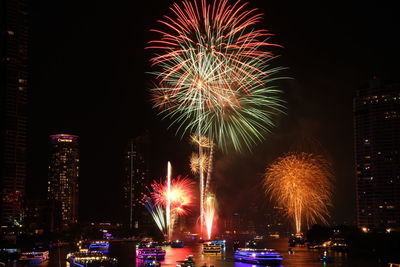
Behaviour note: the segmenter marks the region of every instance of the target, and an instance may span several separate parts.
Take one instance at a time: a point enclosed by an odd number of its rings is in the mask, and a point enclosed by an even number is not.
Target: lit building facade
[[[25,183],[27,172],[27,120],[28,88],[28,19],[28,9],[26,1],[22,0],[2,0],[0,3],[0,180],[0,218],[2,226],[18,226],[22,224],[23,218],[23,201],[25,194]]]
[[[400,85],[381,85],[378,79],[374,78],[370,83],[369,87],[360,89],[354,99],[354,119],[355,141],[356,177],[357,201],[357,216],[358,226],[366,230],[376,228],[391,230],[400,228]]]
[[[145,187],[149,185],[149,174],[148,163],[146,155],[147,145],[147,138],[144,136],[140,136],[129,141],[124,154],[124,176],[123,187],[124,199],[125,217],[124,221],[126,226],[131,229],[138,229],[147,224],[147,220],[148,214],[141,202],[144,193],[148,194],[148,190]]]
[[[49,165],[48,198],[50,205],[50,212],[52,213],[50,225],[50,231],[57,231],[67,229],[72,225],[77,223],[78,219],[78,199],[79,155],[78,136],[66,134],[50,135],[51,147]]]

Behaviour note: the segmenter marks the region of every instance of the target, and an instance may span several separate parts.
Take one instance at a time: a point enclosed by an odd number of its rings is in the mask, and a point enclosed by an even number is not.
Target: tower
[[[53,231],[57,231],[67,229],[72,225],[77,223],[78,219],[78,189],[79,167],[79,149],[77,140],[79,136],[66,134],[50,135],[51,147],[49,165],[48,195],[48,199],[50,203],[50,211],[52,214],[52,220],[50,228]]]
[[[124,155],[124,183],[123,188],[124,194],[125,222],[128,228],[133,229],[142,228],[144,222],[147,214],[141,202],[143,194],[147,192],[146,186],[148,186],[148,162],[146,150],[147,144],[147,138],[144,136],[139,136],[128,141]]]
[[[6,227],[11,226],[21,226],[23,219],[23,199],[25,195],[25,183],[27,172],[27,114],[28,92],[28,9],[26,1],[22,0],[4,0],[0,2],[0,180],[0,203],[1,225]]]
[[[365,229],[378,228],[391,230],[400,228],[400,115],[400,84],[382,85],[377,78],[373,78],[368,87],[363,88],[358,91],[354,101],[355,152],[356,168],[357,210],[357,216],[358,226]]]

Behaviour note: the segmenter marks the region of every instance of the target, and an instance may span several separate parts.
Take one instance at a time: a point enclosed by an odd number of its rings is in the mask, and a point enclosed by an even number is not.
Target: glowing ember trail
[[[161,206],[155,205],[153,199],[145,194],[144,194],[142,199],[140,203],[145,206],[148,211],[151,215],[154,221],[161,232],[165,235],[167,235],[167,227],[164,209]]]
[[[167,173],[167,194],[166,213],[166,218],[167,224],[168,240],[170,240],[172,232],[171,233],[172,228],[170,224],[171,220],[171,179],[171,175],[172,169],[171,164],[168,160]]]
[[[214,222],[216,210],[216,200],[214,195],[212,194],[207,194],[205,201],[205,213],[204,211],[205,222],[207,233],[208,240],[212,239],[211,238]]]
[[[331,198],[332,196],[332,185],[333,177],[330,164],[323,157],[308,153],[290,153],[278,159],[266,170],[264,183],[267,194],[285,209],[287,216],[293,220],[295,226],[296,234],[300,234],[302,230],[302,224],[304,220],[308,226],[319,221],[327,223],[326,219],[329,215],[328,207],[332,206]]]

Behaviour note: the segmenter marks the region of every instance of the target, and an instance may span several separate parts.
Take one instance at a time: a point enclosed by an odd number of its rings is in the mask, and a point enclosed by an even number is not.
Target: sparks
[[[204,218],[205,216],[205,222],[207,233],[208,240],[210,240],[211,239],[214,222],[215,218],[216,208],[216,200],[214,195],[209,193],[206,197],[205,200],[205,213]]]
[[[270,166],[266,169],[264,184],[266,189],[266,193],[280,205],[285,208],[286,213],[288,217],[294,220],[295,229],[297,234],[301,233],[302,227],[302,222],[305,221],[307,225],[320,221],[326,224],[329,213],[328,207],[332,205],[331,199],[332,195],[332,183],[333,177],[330,165],[323,157],[309,153],[290,153],[277,160]]]
[[[186,215],[190,213],[190,208],[193,204],[194,197],[192,188],[194,184],[192,180],[178,176],[177,178],[171,180],[170,194],[170,198],[168,198],[168,185],[164,182],[155,182],[151,185],[153,189],[152,197],[155,201],[156,204],[165,207],[167,206],[168,201],[170,201],[170,212],[180,215]]]
[[[238,151],[251,147],[262,139],[264,135],[274,126],[273,118],[284,109],[279,96],[281,92],[271,84],[274,80],[279,79],[276,75],[282,68],[269,66],[275,57],[269,49],[280,46],[269,41],[272,34],[265,30],[255,28],[263,16],[255,9],[247,9],[248,2],[236,1],[231,4],[226,0],[193,0],[174,4],[170,9],[172,14],[159,21],[163,29],[151,30],[161,35],[161,39],[150,41],[147,48],[157,51],[150,64],[157,70],[152,73],[158,86],[151,90],[155,99],[153,107],[161,109],[160,114],[172,119],[172,124],[178,125],[178,130],[182,135],[196,133],[198,138],[205,135],[210,140],[214,140],[217,146],[224,151],[231,147]]]

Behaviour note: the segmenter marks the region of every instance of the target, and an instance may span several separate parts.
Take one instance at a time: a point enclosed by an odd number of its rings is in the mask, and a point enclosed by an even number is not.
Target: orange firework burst
[[[326,218],[329,214],[328,207],[332,205],[331,199],[332,193],[332,183],[333,177],[330,164],[323,157],[309,153],[290,153],[278,159],[266,170],[264,184],[266,189],[266,193],[270,193],[271,198],[275,200],[280,206],[284,207],[288,217],[293,219],[297,233],[301,233],[301,227],[303,220],[308,224],[320,221],[327,224]]]
[[[210,148],[212,145],[212,141],[210,141],[207,137],[203,136],[198,137],[194,135],[191,135],[191,141],[195,144],[202,147],[206,148]]]
[[[153,103],[153,107],[157,108],[160,110],[167,110],[172,107],[175,103],[175,95],[161,86],[158,86],[160,87],[151,90],[151,102]]]
[[[193,188],[194,182],[186,177],[184,178],[179,176],[171,181],[171,187],[170,199],[171,205],[171,213],[178,215],[186,215],[190,212],[190,208],[193,204],[194,197],[193,192]],[[168,195],[167,183],[155,182],[151,185],[153,189],[152,196],[154,200],[156,205],[159,205],[165,207],[167,203]]]
[[[197,174],[200,172],[201,166],[204,173],[207,172],[208,168],[209,160],[208,155],[204,153],[201,157],[196,153],[192,153],[190,160],[190,167],[193,174]]]

